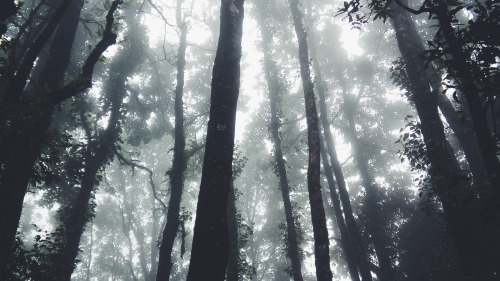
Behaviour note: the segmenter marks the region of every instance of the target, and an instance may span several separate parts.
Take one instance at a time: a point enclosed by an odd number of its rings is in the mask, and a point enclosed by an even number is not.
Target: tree
[[[232,180],[232,166],[234,142],[236,110],[239,88],[242,28],[244,11],[243,6],[244,0],[236,0],[226,1],[222,0],[221,5],[221,16],[219,40],[212,75],[212,88],[211,93],[210,116],[208,124],[200,190],[197,207],[191,258],[187,280],[224,280],[229,249],[227,228],[227,202]]]
[[[48,130],[51,122],[53,110],[56,105],[78,94],[91,86],[92,74],[95,65],[104,51],[111,45],[115,43],[117,35],[113,31],[114,13],[121,2],[116,0],[111,6],[106,18],[107,22],[102,38],[88,56],[77,79],[61,87],[54,89],[45,90],[41,95],[35,96],[23,91],[26,82],[33,67],[34,63],[42,48],[47,42],[72,0],[64,0],[56,10],[43,30],[32,44],[20,63],[15,66],[8,65],[2,67],[10,71],[1,70],[4,75],[0,81],[0,98],[3,102],[0,112],[0,117],[6,126],[2,133],[0,154],[1,154],[0,186],[5,193],[0,202],[0,225],[2,230],[0,238],[0,277],[5,276],[5,264],[7,260],[7,256],[13,244],[23,205],[23,199],[33,172],[34,165],[48,139]]]
[[[312,221],[313,225],[314,239],[315,262],[317,279],[321,281],[326,280],[332,280],[332,275],[330,265],[328,231],[326,225],[326,219],[321,192],[320,179],[320,146],[318,118],[315,101],[313,85],[311,78],[309,63],[309,58],[306,34],[302,19],[302,14],[299,9],[297,0],[289,0],[289,4],[291,10],[299,47],[299,56],[300,70],[304,94],[304,98],[307,121],[309,154],[307,178]]]
[[[359,230],[354,217],[341,166],[337,158],[333,137],[328,120],[326,100],[326,95],[327,89],[323,77],[316,50],[314,39],[314,32],[310,30],[311,46],[311,54],[313,62],[313,67],[316,77],[316,87],[319,99],[321,125],[323,129],[322,151],[323,165],[330,189],[331,199],[334,206],[334,210],[341,235],[342,247],[345,253],[352,280],[359,280],[359,274],[363,281],[371,281],[372,277],[369,269],[366,250],[363,245]],[[336,185],[333,179],[333,173],[338,181]],[[337,193],[335,184],[340,191]]]
[[[424,51],[418,47],[421,45],[410,31],[414,28],[411,21],[401,7],[394,6],[395,15],[393,19],[399,47],[405,61],[414,101],[421,123],[421,131],[424,138],[427,156],[431,164],[429,172],[431,177],[431,189],[441,201],[450,233],[454,239],[458,254],[468,280],[494,280],[492,266],[492,262],[483,239],[480,234],[476,219],[477,214],[474,205],[476,201],[468,187],[467,179],[460,168],[452,148],[444,134],[444,128],[438,113],[436,93],[431,92],[425,73],[425,62],[421,56]]]
[[[183,101],[184,83],[184,76],[186,60],[187,36],[188,26],[181,12],[182,0],[178,0],[176,11],[176,23],[180,33],[178,50],[177,51],[177,71],[174,108],[175,111],[174,152],[172,168],[168,173],[170,178],[171,189],[170,198],[168,206],[167,218],[159,253],[159,262],[156,280],[169,280],[170,276],[170,272],[173,264],[171,259],[173,244],[179,228],[179,214],[184,182],[184,175],[186,168],[186,160],[184,128],[184,105]]]
[[[108,100],[104,104],[104,111],[109,110],[109,118],[107,126],[103,131],[91,133],[92,131],[90,120],[85,116],[85,112],[81,112],[80,117],[83,129],[86,133],[87,145],[83,152],[82,175],[79,183],[80,187],[74,201],[61,211],[61,232],[60,237],[64,246],[58,254],[58,262],[54,265],[58,273],[57,280],[70,280],[78,253],[81,237],[87,223],[92,217],[93,211],[90,202],[95,188],[102,178],[99,174],[112,160],[119,146],[123,115],[123,104],[127,94],[125,87],[126,79],[131,76],[142,59],[140,55],[136,54],[136,50],[141,48],[142,41],[137,37],[140,33],[139,27],[130,20],[129,27],[129,33],[130,43],[126,45],[122,52],[115,57],[110,69],[111,74],[104,88],[104,94]],[[131,15],[131,10],[126,14]]]
[[[272,60],[271,51],[272,33],[269,26],[266,25],[266,18],[270,17],[263,12],[269,9],[263,3],[259,2],[258,11],[259,9],[258,21],[263,41],[262,43],[263,47],[264,63],[263,67],[267,86],[267,94],[269,101],[271,116],[270,125],[270,129],[273,145],[275,173],[279,180],[279,187],[281,191],[284,205],[286,222],[287,255],[291,261],[291,269],[292,275],[295,281],[303,280],[301,266],[301,257],[295,219],[293,213],[292,205],[290,197],[290,190],[282,147],[281,130],[282,111],[281,106],[281,100],[286,90],[283,82],[279,76],[279,72],[276,63]]]

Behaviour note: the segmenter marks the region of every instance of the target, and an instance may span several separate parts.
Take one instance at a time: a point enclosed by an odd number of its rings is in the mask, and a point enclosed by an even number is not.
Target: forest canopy
[[[0,280],[125,280],[179,280],[202,281],[223,280],[482,281],[500,281],[500,101],[500,3],[492,0],[352,0],[346,1],[330,0],[161,0],[0,0]]]

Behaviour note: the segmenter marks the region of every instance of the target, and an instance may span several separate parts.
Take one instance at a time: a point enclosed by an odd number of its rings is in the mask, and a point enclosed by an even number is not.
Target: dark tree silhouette
[[[232,180],[232,169],[237,101],[239,93],[242,27],[244,13],[243,0],[221,0],[221,12],[220,33],[212,75],[212,81],[210,115],[208,124],[200,190],[197,207],[191,258],[187,280],[193,281],[210,280],[224,280],[229,250],[228,238],[227,211],[228,197]]]
[[[269,15],[265,14],[267,1],[259,2],[258,11],[258,20],[259,26],[262,36],[263,51],[264,61],[263,65],[265,78],[267,85],[267,95],[269,100],[271,117],[270,131],[273,144],[275,172],[279,180],[279,185],[282,195],[285,213],[287,242],[287,253],[290,258],[292,275],[295,281],[299,281],[303,280],[301,266],[301,261],[299,243],[297,235],[296,222],[293,213],[293,209],[290,197],[290,189],[287,174],[286,165],[283,153],[281,131],[281,121],[282,117],[281,100],[286,93],[286,89],[282,80],[279,76],[279,70],[271,55],[272,33],[269,26],[267,25],[266,20]]]
[[[401,7],[394,5],[395,14],[393,19],[399,48],[405,61],[416,108],[421,121],[421,129],[426,148],[426,152],[431,164],[430,170],[431,182],[431,188],[441,201],[445,213],[448,230],[453,238],[465,273],[468,280],[495,280],[491,264],[496,261],[487,253],[484,237],[481,239],[480,228],[476,219],[477,214],[474,206],[476,201],[468,185],[467,179],[460,167],[452,149],[444,133],[444,127],[439,117],[437,103],[438,96],[431,91],[426,77],[425,62],[422,56],[423,50],[420,43],[411,31],[414,27],[412,21]]]
[[[314,40],[314,33],[310,30],[311,45],[311,53],[316,81],[316,88],[319,99],[320,115],[321,124],[323,128],[322,149],[322,160],[329,187],[331,200],[333,205],[336,218],[341,236],[342,248],[345,254],[352,280],[359,280],[359,274],[362,281],[371,281],[372,279],[367,258],[366,250],[360,236],[358,227],[353,214],[349,196],[346,189],[343,173],[336,155],[336,151],[330,126],[327,113],[326,96],[327,91],[323,77],[320,64],[316,52],[316,46]],[[334,173],[338,182],[336,184],[333,178]],[[342,194],[339,198],[339,193]],[[339,192],[335,189],[338,188]]]
[[[121,1],[114,1],[106,17],[106,26],[102,38],[90,53],[85,62],[80,74],[76,79],[62,87],[54,89],[47,89],[34,97],[23,91],[26,81],[43,46],[47,43],[72,1],[64,0],[55,11],[47,24],[40,34],[31,45],[21,62],[1,79],[2,87],[0,97],[4,102],[0,111],[0,118],[6,125],[0,143],[1,164],[0,177],[0,188],[5,191],[0,200],[0,257],[0,279],[5,275],[5,263],[13,244],[22,209],[24,196],[30,179],[34,172],[33,167],[48,137],[47,133],[51,122],[54,106],[67,99],[80,93],[91,86],[93,70],[101,55],[109,46],[114,44],[117,36],[112,29],[114,22],[114,13]],[[68,59],[67,52],[59,58],[63,62]],[[66,47],[70,48],[73,42],[67,41]]]
[[[188,28],[181,12],[182,0],[177,0],[176,21],[177,26],[180,31],[179,44],[177,52],[177,71],[174,108],[175,112],[174,145],[174,152],[172,168],[169,173],[171,189],[170,198],[168,206],[167,221],[163,232],[163,236],[159,252],[159,262],[156,280],[169,280],[172,266],[172,248],[179,229],[179,215],[184,182],[184,175],[186,168],[186,163],[184,127],[184,105],[183,101],[184,83],[184,75],[186,62],[187,34]]]
[[[289,0],[296,35],[298,39],[300,71],[304,93],[305,107],[307,120],[308,140],[309,153],[307,179],[310,205],[314,236],[314,249],[317,280],[332,280],[332,274],[330,266],[328,231],[326,225],[326,219],[321,192],[320,179],[320,146],[318,116],[316,108],[313,85],[311,78],[309,62],[309,58],[306,33],[302,17],[302,13],[299,9],[299,4],[297,0]]]

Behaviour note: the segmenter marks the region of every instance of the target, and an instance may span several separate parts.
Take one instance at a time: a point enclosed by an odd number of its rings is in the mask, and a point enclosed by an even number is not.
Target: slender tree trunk
[[[330,192],[330,196],[332,203],[336,220],[339,228],[340,238],[340,242],[341,248],[344,253],[346,261],[351,278],[351,280],[356,281],[360,280],[357,263],[356,256],[354,249],[343,215],[341,207],[341,203],[337,192],[332,169],[328,160],[327,152],[325,147],[323,141],[321,142],[322,148],[321,146],[322,161]]]
[[[314,94],[313,85],[311,78],[309,63],[309,58],[306,34],[299,6],[298,0],[289,0],[289,2],[299,46],[299,54],[300,70],[302,81],[304,94],[308,133],[309,158],[307,175],[309,196],[314,236],[314,245],[316,272],[316,276],[318,281],[331,280],[333,275],[330,268],[329,245],[329,240],[325,214],[321,192],[320,179],[320,148],[318,118]]]
[[[425,76],[425,63],[421,56],[422,51],[412,34],[407,31],[411,30],[410,20],[400,7],[394,5],[394,24],[399,47],[407,65],[408,75],[414,95],[415,105],[421,121],[421,129],[431,165],[430,172],[432,190],[436,193],[442,204],[448,229],[454,240],[467,280],[496,280],[492,268],[493,261],[484,240],[481,236],[477,219],[477,214],[474,209],[475,199],[471,191],[467,189],[467,180],[460,168],[453,151],[444,134],[444,129],[437,110],[437,96],[432,94]]]
[[[91,270],[93,255],[94,237],[94,226],[95,225],[91,224],[90,234],[89,253],[87,260],[87,266],[85,272],[85,279],[86,281],[90,281],[91,274]]]
[[[16,70],[9,79],[9,83],[5,86],[5,97],[9,102],[16,103],[20,101],[22,91],[31,72],[35,62],[39,55],[42,49],[50,39],[64,15],[73,0],[63,0],[54,12],[47,24],[40,34],[36,38],[22,58],[21,62],[16,66]]]
[[[174,152],[172,168],[170,172],[170,177],[171,193],[168,208],[167,219],[159,252],[159,261],[158,270],[156,278],[157,281],[170,280],[170,273],[173,265],[172,260],[172,253],[173,245],[179,229],[179,216],[184,180],[184,175],[186,168],[184,125],[184,114],[183,103],[185,60],[187,44],[187,27],[182,18],[181,11],[182,0],[177,0],[177,24],[180,31],[180,37],[177,58],[177,83],[175,91],[175,120],[174,143]]]
[[[323,139],[320,139],[321,143],[321,154],[324,170],[326,176],[335,217],[339,228],[341,249],[344,253],[351,278],[351,280],[356,281],[360,280],[358,269],[358,263],[356,259],[356,254],[346,225],[341,206],[341,203],[337,191],[332,168],[330,164],[328,154]],[[314,72],[316,80],[316,90],[319,98],[320,116],[320,123],[323,127],[325,132],[325,137],[327,134],[327,130],[331,137],[331,132],[329,126],[326,107],[324,83],[316,52],[315,37],[311,26],[309,31],[310,47],[310,51],[312,59]]]
[[[362,184],[365,190],[364,209],[367,220],[367,229],[371,236],[380,269],[378,276],[380,280],[385,281],[393,280],[397,275],[393,266],[394,263],[391,257],[387,243],[388,241],[384,227],[385,224],[381,215],[381,211],[378,205],[381,199],[378,188],[369,167],[367,156],[362,143],[358,136],[355,125],[354,114],[356,106],[343,90],[344,104],[344,113],[348,122],[347,131],[350,140],[353,146],[353,154],[356,165],[360,173]]]
[[[240,69],[242,26],[244,13],[243,6],[244,0],[221,0],[221,16],[219,40],[213,69],[212,82],[210,115],[208,124],[201,184],[198,200],[190,265],[187,280],[192,281],[200,281],[207,280],[220,281],[224,280],[229,250],[228,240],[227,213],[227,202],[232,180],[232,165],[234,145],[236,111],[240,82]]]
[[[326,89],[323,78],[322,73],[316,51],[313,33],[311,32],[312,43],[311,46],[311,54],[313,62],[313,68],[316,76],[320,110],[320,117],[323,128],[326,145],[325,156],[323,156],[323,163],[327,176],[327,180],[335,184],[332,178],[328,179],[330,170],[334,175],[337,181],[337,185],[339,190],[338,196],[334,186],[329,183],[332,200],[332,202],[337,201],[340,194],[340,203],[342,203],[343,213],[345,217],[345,221],[347,232],[349,242],[354,252],[355,262],[359,270],[361,276],[361,280],[366,281],[371,281],[372,278],[367,257],[367,251],[361,238],[358,226],[354,217],[342,170],[338,160],[331,130],[330,125],[328,121],[326,101]]]
[[[489,181],[489,177],[484,166],[477,140],[472,128],[469,128],[468,124],[463,122],[458,114],[455,110],[450,100],[443,94],[438,92],[434,94],[438,95],[438,105],[441,112],[457,138],[464,153],[470,170],[473,176],[475,183],[478,187],[479,192],[486,191],[491,188]],[[437,84],[432,84],[433,92]],[[436,89],[439,91],[440,87]]]
[[[265,16],[262,12],[264,7],[257,8],[261,12],[259,15],[259,23],[263,40],[264,72],[268,90],[268,96],[270,103],[271,120],[270,129],[274,150],[275,172],[279,180],[279,184],[284,204],[285,216],[287,227],[287,252],[291,262],[292,275],[295,281],[299,281],[303,280],[301,269],[301,264],[295,218],[294,219],[292,206],[290,198],[290,190],[282,147],[281,132],[281,96],[286,90],[284,85],[278,76],[278,70],[270,55],[270,45],[272,41],[272,35],[265,22]]]
[[[125,90],[120,88],[116,89],[112,95],[110,120],[106,129],[99,139],[88,144],[85,156],[85,166],[80,189],[74,203],[70,208],[69,214],[63,221],[61,226],[62,228],[61,239],[63,239],[64,247],[59,254],[55,272],[60,273],[56,280],[70,280],[74,269],[74,265],[79,251],[79,244],[86,225],[90,218],[92,210],[89,208],[89,204],[93,190],[97,186],[99,182],[96,178],[97,174],[113,156],[113,147],[119,137],[119,121],[121,117],[120,109],[125,95]],[[121,79],[121,83],[125,84],[125,79]]]
[[[152,209],[151,207],[152,223],[152,236],[150,248],[149,254],[150,252],[151,265],[149,273],[149,278],[145,281],[151,281],[155,280],[155,275],[157,272],[158,264],[157,259],[159,250],[157,245],[159,238],[159,229],[158,225],[161,226],[160,221],[161,223],[160,215],[155,214],[159,211],[156,208],[156,200],[154,195],[151,196],[151,203]],[[143,257],[144,259],[147,257]]]
[[[324,131],[328,150],[328,154],[339,190],[339,195],[344,213],[346,223],[356,254],[357,263],[358,265],[362,280],[372,281],[372,277],[370,272],[367,251],[365,247],[351,206],[349,193],[348,193],[343,172],[337,155],[332,133],[329,125],[324,127]],[[328,124],[328,119],[323,122]],[[320,105],[322,104],[320,94]]]
[[[122,105],[127,92],[125,88],[126,79],[131,75],[142,58],[136,51],[141,48],[140,44],[140,40],[134,40],[138,34],[138,26],[135,24],[130,24],[129,38],[131,38],[130,45],[126,46],[121,53],[116,56],[111,67],[111,71],[112,75],[105,86],[103,91],[108,94],[110,106],[110,115],[107,127],[95,140],[90,140],[85,153],[84,170],[79,190],[74,202],[69,208],[68,212],[61,219],[61,237],[64,247],[58,254],[59,261],[55,266],[54,272],[59,272],[58,280],[70,280],[72,274],[74,269],[74,264],[79,251],[79,243],[87,223],[91,218],[92,211],[89,207],[89,203],[94,189],[99,183],[97,175],[114,156],[115,146],[120,137],[121,129],[120,124],[123,114],[122,109]],[[90,132],[90,127],[85,129]]]

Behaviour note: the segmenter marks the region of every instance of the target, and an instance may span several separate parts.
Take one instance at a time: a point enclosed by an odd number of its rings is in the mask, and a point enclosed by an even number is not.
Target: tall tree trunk
[[[64,247],[58,254],[58,262],[55,266],[54,272],[58,272],[57,280],[70,280],[74,269],[74,264],[79,251],[79,243],[87,223],[91,218],[92,210],[89,205],[93,191],[99,183],[98,174],[114,157],[115,146],[120,137],[121,129],[120,123],[123,115],[122,109],[123,101],[127,95],[127,91],[125,87],[126,80],[133,72],[143,57],[137,54],[137,50],[141,48],[140,39],[136,38],[139,34],[139,26],[130,19],[129,44],[114,59],[110,72],[111,76],[104,87],[103,92],[109,97],[110,115],[106,129],[95,139],[91,140],[91,136],[87,136],[89,140],[84,156],[85,160],[83,170],[83,174],[78,193],[75,200],[66,213],[62,215],[61,219],[60,234]],[[90,132],[89,124],[84,123],[85,131]]]
[[[323,128],[326,145],[325,155],[323,156],[323,163],[327,177],[329,183],[332,202],[337,201],[342,204],[343,212],[348,238],[345,243],[351,243],[352,250],[354,251],[355,263],[359,270],[361,276],[361,280],[366,281],[372,281],[371,271],[370,273],[367,251],[361,238],[358,226],[354,217],[342,170],[338,160],[329,121],[328,120],[326,101],[326,89],[316,51],[314,39],[314,33],[310,31],[310,37],[312,42],[311,47],[311,54],[313,62],[313,67],[317,82],[316,86],[319,99],[320,113],[320,117]],[[339,196],[335,188],[333,178],[329,179],[329,173],[334,173],[337,181],[337,186],[339,190]],[[337,208],[334,203],[334,208]],[[356,270],[356,275],[359,273]],[[341,76],[339,79],[343,79]],[[331,181],[333,185],[330,184]]]
[[[462,44],[458,38],[452,25],[452,18],[448,9],[447,1],[443,0],[439,0],[436,4],[436,14],[443,37],[447,44],[446,51],[454,58],[448,61],[450,66],[450,70],[456,78],[460,88],[464,94],[473,122],[473,127],[476,133],[479,142],[479,146],[486,170],[489,174],[492,185],[496,188],[496,192],[500,194],[500,161],[497,156],[497,147],[495,141],[489,129],[485,114],[484,113],[486,109],[483,106],[479,94],[482,92],[476,87],[471,70],[467,62],[467,57],[462,48]]]
[[[338,158],[330,127],[329,125],[324,127],[324,131],[328,152],[328,154],[338,187],[339,191],[339,196],[341,201],[347,227],[353,244],[360,273],[363,281],[367,280],[371,281],[372,278],[369,267],[369,262],[367,252],[360,234],[359,228],[356,222],[350,201],[350,198],[345,181],[344,175]],[[323,120],[323,122],[328,124],[328,120]],[[322,104],[321,99],[322,99],[320,94],[320,105]]]
[[[320,147],[318,118],[314,94],[313,84],[311,78],[309,63],[309,58],[306,34],[299,5],[298,0],[289,0],[289,2],[299,47],[299,62],[304,94],[308,133],[308,143],[309,151],[307,179],[314,237],[314,245],[316,272],[316,276],[318,281],[328,280],[332,280],[332,273],[330,267],[329,244],[329,240],[325,214],[321,192],[320,179]]]
[[[437,103],[440,110],[452,130],[457,138],[464,153],[475,182],[480,192],[492,193],[494,191],[488,191],[491,187],[490,180],[483,161],[479,147],[478,141],[471,123],[466,121],[464,122],[455,110],[452,104],[446,95],[442,94],[443,90],[441,77],[436,69],[432,64],[428,64],[426,71],[426,77],[432,89],[433,95],[436,95],[438,99]],[[413,36],[415,45],[417,44],[416,48],[420,50],[424,55],[425,49],[424,43],[418,33],[418,32],[412,19],[408,17],[408,33]],[[484,196],[492,196],[488,194]],[[464,110],[468,111],[466,107]]]
[[[179,229],[179,216],[184,180],[184,175],[186,168],[184,125],[183,94],[184,90],[184,75],[186,62],[185,58],[187,45],[187,26],[185,22],[182,18],[181,10],[182,0],[178,0],[176,9],[177,25],[180,30],[179,46],[177,53],[177,73],[175,95],[175,110],[174,152],[172,168],[169,175],[170,179],[171,191],[168,208],[167,219],[159,252],[159,259],[158,270],[156,278],[157,281],[170,280],[170,273],[173,265],[172,260],[172,253],[173,245]]]
[[[394,6],[394,16],[393,21],[400,50],[407,66],[407,70],[414,96],[415,105],[421,121],[421,129],[431,165],[430,172],[432,189],[441,201],[445,215],[448,230],[454,239],[458,254],[466,275],[467,280],[496,280],[492,268],[493,259],[492,259],[484,240],[479,233],[480,227],[477,220],[477,214],[474,209],[475,199],[471,191],[467,189],[467,180],[460,167],[452,149],[444,133],[444,128],[439,116],[437,108],[437,96],[431,92],[425,76],[425,62],[421,56],[422,51],[411,32],[411,21],[399,6]]]
[[[368,159],[362,143],[359,137],[355,126],[354,113],[356,110],[356,105],[352,98],[348,97],[346,91],[343,91],[344,105],[344,113],[347,120],[347,126],[346,131],[353,146],[353,156],[361,177],[363,187],[365,191],[364,208],[364,212],[366,215],[367,223],[366,227],[372,239],[372,241],[380,268],[378,275],[379,279],[383,281],[388,280],[392,280],[398,276],[393,266],[394,262],[391,257],[387,243],[388,241],[384,227],[384,223],[379,205],[381,195],[378,187],[370,170]]]
[[[192,281],[198,281],[207,280],[220,281],[224,280],[229,248],[228,242],[227,211],[228,197],[232,180],[232,165],[234,146],[236,111],[240,82],[240,69],[242,26],[244,13],[244,0],[221,0],[221,16],[219,40],[213,69],[212,80],[210,115],[208,124],[201,183],[197,207],[191,258],[187,280]]]
[[[330,165],[328,157],[326,148],[323,141],[321,141],[321,148],[322,160],[325,174],[327,179],[328,185],[330,192],[330,196],[332,203],[336,220],[339,228],[340,238],[340,245],[345,257],[348,268],[352,281],[360,281],[356,256],[354,249],[344,218],[341,207],[341,203],[336,189],[336,185],[334,180],[332,167]]]
[[[116,69],[114,73],[120,73],[113,80],[112,84],[111,103],[111,113],[107,128],[101,136],[96,140],[89,143],[85,154],[85,162],[84,171],[79,192],[69,210],[69,214],[63,218],[61,226],[61,238],[65,246],[58,255],[58,261],[55,272],[60,273],[56,280],[70,280],[74,269],[74,265],[79,251],[79,243],[87,222],[90,220],[92,211],[89,207],[89,204],[93,190],[100,183],[97,179],[98,172],[113,158],[113,149],[116,142],[119,138],[119,121],[121,118],[121,108],[126,92],[123,86],[127,77],[120,70]]]
[[[12,118],[11,129],[16,130],[20,128],[31,128],[25,131],[13,132],[8,135],[3,146],[2,161],[4,165],[0,178],[0,185],[4,191],[0,203],[0,279],[7,275],[4,271],[7,258],[13,244],[22,210],[24,196],[30,179],[33,173],[33,165],[40,152],[52,119],[52,115],[54,106],[50,104],[42,104],[31,118]],[[55,34],[43,73],[37,82],[51,89],[57,86],[64,78],[64,74],[70,60],[71,52],[82,3],[77,0],[73,0],[70,5],[67,12],[62,18],[62,23]],[[43,95],[42,91],[36,91],[36,95]]]
[[[292,275],[295,281],[299,281],[303,280],[301,269],[301,259],[299,253],[299,249],[295,218],[293,215],[293,210],[290,198],[290,190],[282,147],[281,132],[281,97],[286,91],[284,84],[278,76],[279,72],[275,63],[272,59],[270,53],[270,45],[272,41],[272,34],[265,22],[266,18],[262,12],[266,7],[259,7],[259,24],[261,31],[263,43],[264,67],[264,72],[268,90],[268,96],[270,105],[271,119],[270,129],[274,150],[275,172],[279,180],[279,185],[281,192],[284,205],[286,225],[287,225],[287,252],[291,262]]]

